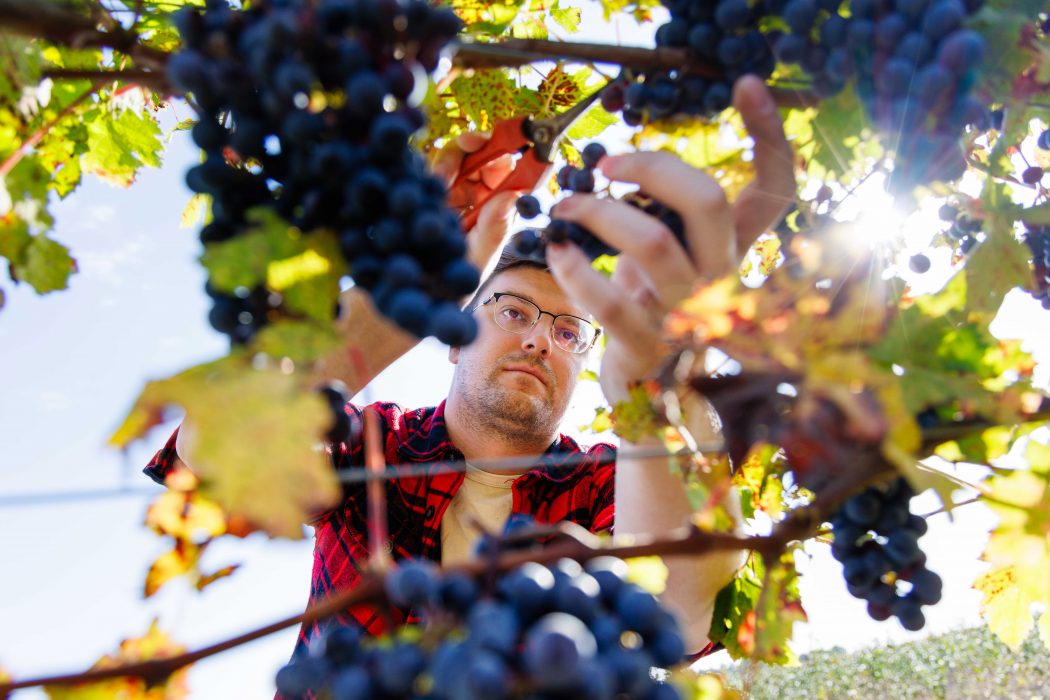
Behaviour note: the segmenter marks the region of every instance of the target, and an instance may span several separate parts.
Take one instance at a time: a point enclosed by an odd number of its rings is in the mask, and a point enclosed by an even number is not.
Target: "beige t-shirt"
[[[468,464],[464,480],[441,519],[442,564],[456,564],[469,560],[480,532],[471,524],[472,519],[482,525],[488,532],[500,534],[512,508],[512,483],[517,476],[487,472]]]

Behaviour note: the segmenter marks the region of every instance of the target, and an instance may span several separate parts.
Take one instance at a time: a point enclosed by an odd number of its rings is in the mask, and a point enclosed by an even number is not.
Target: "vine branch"
[[[139,65],[163,70],[170,54],[141,44],[139,35],[118,25],[108,30],[100,30],[95,19],[76,11],[68,5],[56,2],[40,2],[36,0],[0,0],[0,25],[7,32],[44,40],[74,49],[87,48],[109,48],[131,56]]]

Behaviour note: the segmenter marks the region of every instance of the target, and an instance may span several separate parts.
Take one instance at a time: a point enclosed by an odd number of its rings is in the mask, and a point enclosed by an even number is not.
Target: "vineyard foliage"
[[[689,449],[699,412],[678,413],[670,395],[700,391],[719,413],[734,474],[675,466],[689,486],[699,529],[727,530],[717,499],[735,484],[747,519],[759,518],[797,539],[813,536],[841,502],[866,485],[905,476],[917,493],[933,488],[947,511],[956,506],[952,463],[987,464],[989,476],[977,489],[1000,518],[983,555],[990,568],[978,581],[989,627],[1007,646],[1020,648],[1032,629],[1031,604],[1050,606],[1050,457],[1046,387],[1034,385],[1035,363],[1018,341],[997,339],[989,326],[1015,289],[1046,300],[1050,260],[1035,243],[1050,227],[1049,150],[1037,144],[1050,125],[1050,22],[1044,0],[989,0],[966,23],[985,40],[984,61],[968,76],[973,94],[990,110],[985,121],[966,127],[960,139],[966,167],[963,176],[897,192],[891,208],[879,185],[913,154],[873,124],[851,83],[836,95],[817,100],[799,66],[780,62],[770,74],[796,161],[798,196],[785,220],[758,240],[738,274],[703,285],[667,319],[666,336],[681,352],[677,369],[636,388],[632,403],[599,411],[594,425],[626,435],[657,431],[671,447]],[[349,269],[333,230],[300,230],[269,209],[250,211],[243,236],[205,243],[200,262],[219,289],[260,288],[281,295],[289,310],[225,356],[148,384],[110,440],[118,448],[145,437],[176,406],[194,417],[186,427],[198,477],[178,472],[149,511],[146,524],[174,544],[151,565],[143,592],[148,597],[176,576],[188,576],[199,589],[235,573],[235,565],[203,572],[198,564],[209,541],[261,531],[275,537],[301,538],[308,514],[334,504],[341,489],[317,443],[330,427],[329,407],[314,390],[331,358],[347,351],[330,317]],[[181,44],[172,13],[182,6],[204,7],[204,0],[140,0],[136,2],[0,0],[0,254],[9,264],[4,286],[27,284],[40,294],[61,293],[77,270],[76,253],[52,238],[51,203],[75,195],[84,177],[132,188],[141,169],[162,167],[165,145],[176,136],[161,129],[161,113],[175,99],[181,116],[191,113],[169,84],[165,67]],[[414,101],[428,119],[411,143],[427,159],[462,132],[490,130],[497,121],[522,114],[555,116],[621,74],[608,62],[559,59],[559,45],[580,30],[582,2],[599,4],[605,19],[642,24],[665,21],[666,13],[656,0],[453,0],[448,4],[465,25],[432,76],[415,75]],[[709,119],[683,115],[624,129],[621,116],[595,103],[568,132],[557,155],[576,166],[585,143],[601,139],[611,152],[667,149],[714,176],[732,201],[752,178],[752,144],[733,109]],[[755,553],[718,599],[710,636],[737,658],[789,662],[792,622],[805,619],[791,545]],[[494,47],[527,39],[544,48],[523,66],[480,67],[463,47]],[[942,223],[917,248],[897,235],[909,218],[940,205]],[[176,654],[157,629],[103,664]],[[183,222],[195,229],[212,218],[210,197],[199,193],[188,200]],[[719,351],[739,368],[710,378],[698,369],[709,351]],[[927,294],[911,289],[937,255],[945,282]],[[314,85],[302,109],[321,112],[345,97]],[[175,697],[181,679],[172,676],[161,695],[154,686],[126,690],[128,697]],[[713,679],[690,687],[694,697],[724,689]],[[1050,647],[1050,616],[1037,623],[1042,641]],[[257,165],[229,150],[231,162],[249,171]],[[878,206],[865,212],[860,194],[874,191]],[[763,30],[784,30],[775,16],[764,20]],[[191,130],[197,119],[183,118],[174,131]],[[1007,454],[1017,457],[1007,469],[996,464]],[[52,697],[91,697],[53,689]],[[1049,310],[1031,322],[1046,326]],[[553,178],[540,186],[558,194]]]

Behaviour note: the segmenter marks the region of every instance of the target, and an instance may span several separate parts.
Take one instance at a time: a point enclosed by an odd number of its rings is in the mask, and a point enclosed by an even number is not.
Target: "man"
[[[436,465],[387,483],[390,531],[388,547],[396,559],[418,557],[441,561],[461,559],[472,545],[474,520],[496,528],[509,515],[529,515],[539,522],[570,520],[598,533],[662,535],[686,524],[692,511],[680,480],[668,471],[666,458],[640,458],[638,452],[657,443],[623,444],[614,465],[612,446],[599,445],[585,451],[557,431],[584,361],[597,333],[589,318],[600,323],[608,337],[600,372],[601,389],[612,406],[627,397],[630,384],[651,374],[668,355],[661,331],[663,317],[703,279],[713,279],[733,271],[750,243],[777,220],[794,194],[792,155],[771,97],[760,80],[748,77],[738,81],[733,101],[755,141],[755,179],[731,207],[717,182],[668,153],[639,153],[605,158],[598,166],[610,180],[634,183],[682,215],[690,253],[655,219],[621,202],[578,193],[558,204],[556,216],[585,226],[623,253],[611,280],[592,269],[585,255],[571,244],[549,245],[545,264],[505,255],[468,305],[480,324],[477,340],[448,352],[455,371],[447,400],[437,407],[406,412],[393,404],[380,404],[387,463]],[[364,487],[349,486],[343,504],[317,518],[312,601],[356,584],[368,556]],[[689,651],[699,654],[712,649],[706,638],[716,594],[740,565],[738,553],[666,558],[669,574],[663,601],[679,615]],[[335,355],[321,368],[330,375],[341,375],[355,393],[415,342],[376,316],[362,296],[353,294],[343,330],[350,344],[362,350],[356,367],[341,368]],[[506,194],[487,203],[469,237],[473,262],[483,266],[494,254],[506,232],[505,217],[514,199]],[[413,616],[412,611],[356,609],[346,615],[374,633]],[[333,445],[333,456],[340,469],[364,462],[361,443]],[[146,470],[160,479],[177,460],[169,442]],[[501,469],[500,459],[528,457],[536,464],[526,472]],[[434,168],[447,176],[455,171],[463,152],[450,151]],[[316,624],[303,628],[296,652],[302,651],[319,634]],[[192,465],[192,455],[180,432],[176,450]],[[440,464],[464,460],[467,473],[439,469]],[[482,141],[471,136],[459,141],[464,151],[476,150]],[[348,405],[352,420],[359,424],[362,409]]]

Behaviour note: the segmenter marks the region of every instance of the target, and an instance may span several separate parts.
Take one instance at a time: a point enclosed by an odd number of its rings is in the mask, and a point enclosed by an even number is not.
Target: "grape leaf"
[[[591,423],[580,426],[580,431],[587,431],[594,434],[599,434],[613,429],[613,425],[609,409],[603,406],[595,407],[595,416]]]
[[[239,287],[252,288],[265,282],[269,288],[282,294],[286,308],[322,322],[331,321],[339,292],[338,281],[345,272],[345,263],[333,234],[325,230],[304,234],[268,209],[259,208],[249,212],[250,230],[230,240],[207,245],[201,261],[209,271],[211,283],[220,291],[231,293]]]
[[[795,657],[787,643],[791,639],[794,622],[806,622],[807,616],[801,604],[798,588],[798,575],[795,567],[794,556],[795,549],[785,552],[772,566],[767,566],[763,582],[763,591],[756,604],[755,609],[746,619],[738,633],[738,642],[752,659],[775,663],[790,663]]]
[[[600,104],[595,104],[586,111],[566,132],[566,138],[574,140],[595,138],[611,126],[619,122],[619,117],[603,109]]]
[[[738,634],[746,619],[753,614],[754,609],[762,590],[762,578],[764,574],[764,568],[758,555],[752,555],[730,583],[723,587],[716,596],[711,626],[708,635],[710,641],[723,644],[730,655],[735,660],[749,656],[741,645]]]
[[[560,0],[556,0],[551,5],[549,10],[550,16],[558,25],[570,33],[578,33],[582,15],[581,8],[568,6],[562,7]]]
[[[668,570],[660,556],[641,556],[627,559],[628,571],[625,579],[636,584],[653,595],[661,595],[666,589]]]
[[[458,77],[449,85],[449,90],[462,112],[477,130],[491,130],[496,121],[512,117],[517,113],[518,95],[519,88],[506,74],[499,70],[478,70],[470,77]]]
[[[289,358],[293,363],[302,364],[311,362],[340,346],[340,340],[330,323],[320,323],[307,320],[299,320],[281,319],[266,326],[259,332],[253,343],[254,348],[274,358]]]
[[[671,672],[670,683],[676,687],[682,700],[743,700],[743,696],[737,691],[727,686],[725,680],[718,673],[698,674],[690,669],[677,669]]]
[[[1050,604],[1050,591],[1045,583],[1050,579],[1050,486],[1047,482],[1047,474],[1050,470],[1050,452],[1037,449],[1026,454],[1034,471],[1017,470],[1007,475],[993,475],[985,483],[989,491],[988,505],[1001,520],[989,537],[983,556],[992,566],[991,570],[979,578],[974,586],[983,593],[982,611],[991,629],[1006,644],[1016,650],[1027,636],[1032,624],[1031,603]],[[1040,635],[1044,643],[1050,648],[1050,616],[1044,614],[1039,623]]]
[[[69,276],[76,271],[76,265],[66,246],[39,234],[31,238],[29,245],[25,248],[23,261],[12,266],[19,278],[29,283],[39,295],[67,288]]]
[[[196,570],[199,562],[202,547],[185,540],[179,539],[175,543],[172,549],[159,556],[151,565],[146,576],[143,595],[147,598],[152,596],[166,583],[173,579],[184,575]]]
[[[121,677],[89,684],[69,686],[45,686],[44,690],[51,700],[111,700],[116,697],[125,700],[180,700],[189,696],[187,681],[188,665],[173,673],[165,679],[146,679],[139,677]],[[172,658],[186,652],[185,647],[176,643],[158,627],[158,622],[154,620],[145,636],[122,641],[116,654],[103,656],[91,669],[112,668],[146,660]]]
[[[787,467],[782,451],[776,445],[760,444],[752,447],[747,457],[733,475],[733,482],[741,496],[742,512],[745,518],[752,519],[757,511],[763,511],[774,520],[778,520],[785,510],[782,499],[783,487],[781,476]]]
[[[499,0],[482,2],[478,0],[450,0],[449,5],[466,25],[464,32],[470,34],[481,34],[493,36],[498,36],[507,30],[512,24],[525,4],[525,0]]]
[[[989,320],[998,310],[1006,293],[1015,287],[1027,285],[1031,277],[1028,248],[1013,235],[1013,205],[1005,186],[989,179],[984,188],[983,207],[987,214],[985,220],[985,234],[987,238],[972,252],[966,266],[967,282],[967,306],[970,310],[987,316]]]
[[[82,166],[85,171],[96,175],[106,181],[122,186],[128,186],[133,182],[138,170],[144,165],[159,167],[161,163],[160,153],[163,149],[160,127],[151,116],[128,109],[118,109],[110,113],[102,108],[85,115],[88,135],[88,150],[82,157]]]
[[[824,180],[829,175],[848,182],[850,175],[858,175],[856,171],[864,166],[865,155],[874,155],[873,151],[881,150],[874,139],[861,139],[867,129],[869,121],[852,88],[848,87],[838,95],[821,101],[820,107],[811,118],[812,136],[811,148],[800,148],[802,155],[806,156],[811,167],[814,163],[818,168],[809,167],[809,176]]]
[[[660,0],[600,0],[604,19],[608,23],[612,18],[626,14],[630,15],[637,23],[641,24],[652,20],[652,11],[660,7]]]
[[[148,383],[124,422],[109,441],[120,447],[141,436],[159,420],[166,406],[181,405],[189,417],[182,427],[187,432],[188,460],[201,482],[199,492],[221,505],[231,516],[239,515],[270,534],[297,539],[302,537],[302,524],[312,512],[334,505],[339,495],[338,483],[319,443],[332,419],[322,397],[299,386],[300,378],[271,368],[255,369],[242,357],[236,355],[189,369],[168,379]]]

